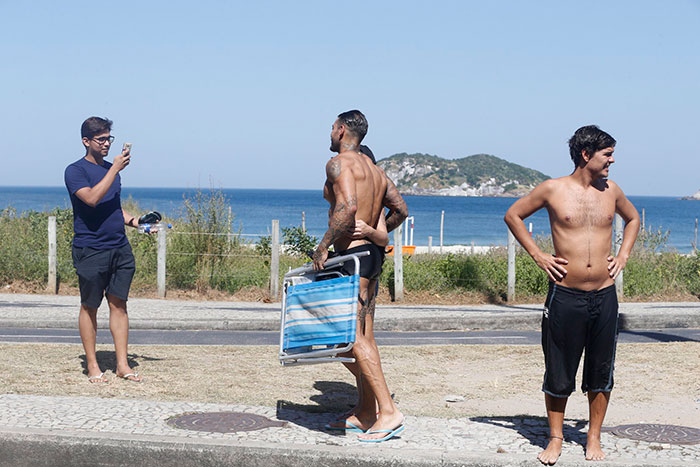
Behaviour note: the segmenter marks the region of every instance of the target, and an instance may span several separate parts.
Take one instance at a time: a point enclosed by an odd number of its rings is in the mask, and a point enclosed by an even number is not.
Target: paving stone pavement
[[[154,436],[186,440],[220,440],[234,445],[258,442],[295,446],[317,446],[364,447],[364,449],[403,450],[418,450],[499,457],[506,454],[529,455],[533,460],[546,442],[548,430],[545,419],[516,417],[484,417],[449,419],[407,416],[405,421],[406,429],[395,438],[383,443],[372,444],[360,443],[353,433],[341,434],[324,430],[323,425],[334,420],[337,414],[306,413],[280,408],[189,402],[164,402],[86,397],[57,397],[5,394],[0,396],[0,432],[15,429],[39,429],[73,434],[90,433]],[[671,465],[677,463],[684,465],[700,465],[700,444],[678,445],[651,443],[621,438],[609,433],[602,433],[602,444],[611,462],[623,464]],[[271,419],[286,422],[286,426],[232,433],[213,433],[175,428],[166,422],[170,417],[195,412],[219,412],[225,411],[262,415]],[[561,461],[582,459],[586,425],[583,421],[567,420],[565,426],[565,441]]]

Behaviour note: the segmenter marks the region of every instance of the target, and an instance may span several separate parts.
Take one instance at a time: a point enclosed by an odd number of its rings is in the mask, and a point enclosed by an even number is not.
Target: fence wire
[[[190,253],[170,252],[166,252],[166,256],[192,256],[215,257],[239,257],[260,258],[264,258],[260,255],[254,254],[226,254],[204,253]]]
[[[257,238],[265,236],[265,234],[254,234],[232,233],[234,232],[228,233],[206,232],[198,232],[176,231],[169,231],[167,235],[193,235],[216,236],[241,237],[252,237]]]

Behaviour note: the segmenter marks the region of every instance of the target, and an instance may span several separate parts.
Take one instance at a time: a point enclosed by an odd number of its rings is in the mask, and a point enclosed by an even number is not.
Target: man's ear
[[[82,137],[82,142],[85,148],[87,149],[89,146],[89,139],[86,137]]]
[[[590,155],[587,150],[585,150],[585,149],[581,151],[582,159],[585,163],[589,162],[591,156]]]
[[[339,140],[342,140],[344,134],[346,130],[344,125],[340,124],[338,127],[338,132]]]

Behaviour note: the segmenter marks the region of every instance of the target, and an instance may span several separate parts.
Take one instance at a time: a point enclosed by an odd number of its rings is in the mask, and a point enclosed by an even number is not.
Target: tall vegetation
[[[206,291],[214,289],[230,293],[253,287],[267,289],[270,270],[270,237],[264,237],[255,244],[245,241],[239,231],[231,231],[232,218],[229,214],[228,201],[219,190],[198,191],[184,200],[182,212],[167,220],[175,226],[168,236],[167,255],[167,289]],[[61,283],[74,286],[78,284],[71,260],[72,212],[68,209],[58,209],[43,213],[32,211],[20,214],[10,207],[0,211],[0,286],[20,280],[40,287],[46,285],[48,264],[47,219],[49,215],[57,216],[58,278]],[[406,292],[427,292],[445,295],[468,293],[479,296],[485,302],[498,302],[505,299],[507,284],[507,256],[505,248],[496,248],[485,254],[475,255],[450,254],[406,256],[404,262],[404,284]],[[649,228],[641,232],[624,273],[624,291],[626,299],[637,300],[686,298],[690,296],[700,297],[700,255],[680,255],[666,247],[668,232]],[[137,294],[140,289],[155,289],[156,283],[157,235],[138,234],[133,228],[126,230],[135,255],[137,269],[132,288]],[[547,292],[547,277],[520,247],[516,257],[516,294],[519,301],[541,301]],[[305,253],[316,246],[317,240],[298,227],[284,227],[283,241],[287,246],[280,259],[280,274],[307,261]],[[393,261],[385,262],[380,284],[391,291],[393,287]],[[536,241],[544,251],[553,251],[550,237],[536,237]],[[134,213],[143,211],[131,200],[125,200],[125,209]]]
[[[507,252],[505,248],[496,248],[485,254],[477,255],[449,254],[445,255],[418,255],[404,258],[404,286],[407,291],[420,291],[443,294],[466,292],[481,294],[484,301],[493,302],[505,300],[507,287]],[[646,234],[642,232],[624,271],[624,294],[627,299],[640,300],[676,299],[692,295],[700,299],[700,250],[690,255],[683,255],[665,248],[668,232],[648,230]],[[548,287],[548,279],[546,275],[522,248],[517,248],[516,259],[516,295],[519,301],[542,301],[546,295]],[[380,282],[390,290],[393,288],[393,263],[387,260]],[[553,248],[550,236],[538,236],[534,240],[543,251],[553,253]]]

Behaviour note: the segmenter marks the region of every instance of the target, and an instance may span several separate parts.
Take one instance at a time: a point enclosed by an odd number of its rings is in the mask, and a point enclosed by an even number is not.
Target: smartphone
[[[124,152],[128,150],[130,152],[132,147],[132,143],[128,142],[125,142],[123,146],[123,148],[122,152]]]

